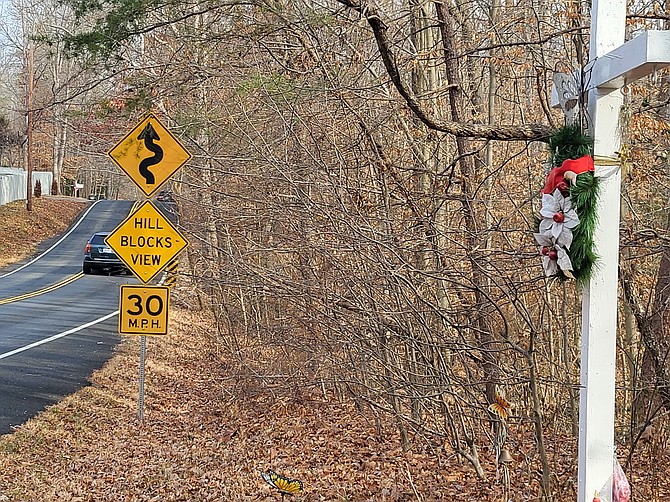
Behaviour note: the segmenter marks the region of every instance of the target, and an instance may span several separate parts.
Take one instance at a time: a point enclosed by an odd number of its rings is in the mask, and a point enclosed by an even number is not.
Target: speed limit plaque
[[[119,333],[130,335],[166,335],[168,326],[169,296],[169,288],[162,286],[149,286],[121,285],[119,313]]]

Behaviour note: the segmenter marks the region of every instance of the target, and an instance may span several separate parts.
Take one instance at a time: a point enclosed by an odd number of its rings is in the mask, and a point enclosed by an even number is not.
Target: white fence
[[[16,200],[25,199],[27,194],[27,171],[18,168],[0,167],[0,206]],[[39,180],[41,184],[43,194],[50,194],[53,176],[51,172],[40,172],[33,172],[32,181],[33,190],[36,183]]]

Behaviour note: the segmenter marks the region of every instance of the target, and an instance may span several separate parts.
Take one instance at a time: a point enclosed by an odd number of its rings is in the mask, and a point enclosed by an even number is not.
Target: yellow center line
[[[75,281],[84,276],[83,271],[76,274],[66,278],[59,282],[41,289],[28,293],[14,297],[4,299],[0,299],[0,305],[6,304],[30,298],[58,289],[62,287]]]

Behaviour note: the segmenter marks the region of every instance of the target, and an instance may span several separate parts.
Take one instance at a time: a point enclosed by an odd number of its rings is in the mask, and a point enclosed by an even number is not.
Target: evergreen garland
[[[573,265],[573,274],[577,282],[582,285],[590,279],[597,257],[593,249],[593,236],[597,219],[596,208],[599,185],[599,181],[591,171],[579,175],[570,190],[570,197],[580,219],[580,223],[573,231],[573,243],[568,253]]]
[[[552,156],[551,160],[554,167],[560,167],[565,160],[572,159],[577,159],[586,155],[592,156],[593,152],[593,140],[590,136],[583,134],[579,125],[569,125],[557,129],[549,138],[549,145]]]

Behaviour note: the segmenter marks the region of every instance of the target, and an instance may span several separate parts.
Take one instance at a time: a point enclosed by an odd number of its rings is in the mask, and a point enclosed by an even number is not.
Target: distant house
[[[22,169],[7,167],[0,167],[0,206],[16,200],[26,199],[27,191],[27,172]],[[38,179],[43,187],[51,187],[53,176],[51,172],[34,171],[32,178],[32,190]]]

